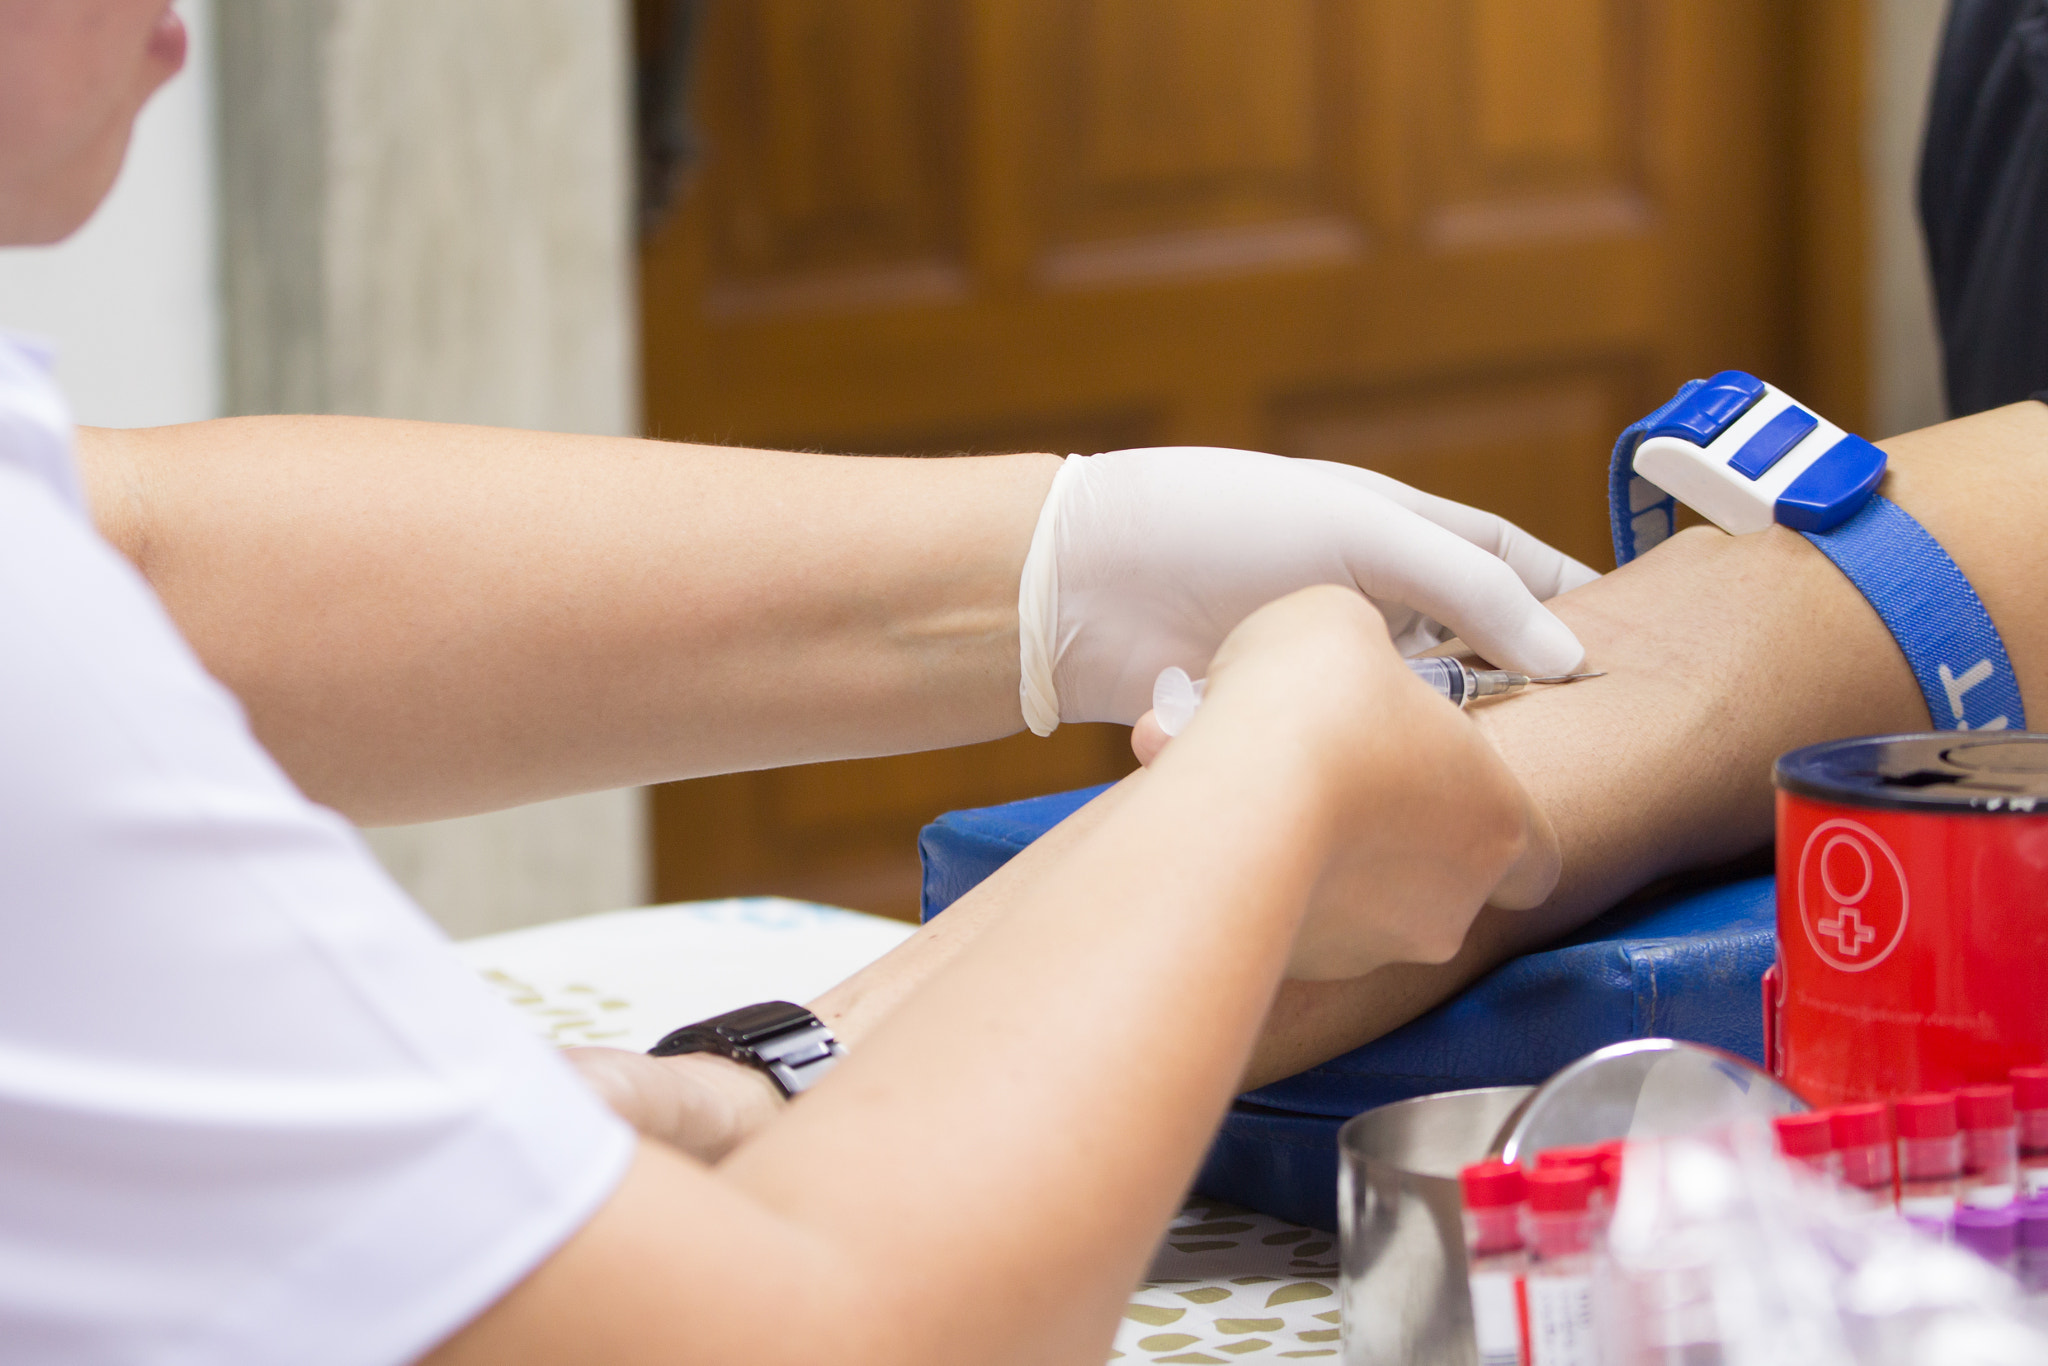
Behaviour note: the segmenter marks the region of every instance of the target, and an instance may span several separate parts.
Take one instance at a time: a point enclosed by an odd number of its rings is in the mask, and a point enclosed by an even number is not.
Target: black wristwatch
[[[776,1001],[752,1005],[676,1029],[647,1051],[655,1057],[708,1051],[765,1072],[788,1099],[811,1087],[834,1067],[845,1051],[822,1021],[802,1006]]]

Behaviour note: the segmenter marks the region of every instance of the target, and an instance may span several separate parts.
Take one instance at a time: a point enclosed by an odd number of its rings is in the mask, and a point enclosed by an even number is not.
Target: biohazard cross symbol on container
[[[1862,824],[1842,818],[1822,822],[1808,835],[1800,856],[1798,887],[1800,916],[1810,945],[1827,964],[1845,972],[1864,972],[1887,959],[1903,937],[1909,913],[1909,895],[1902,863],[1884,840]]]

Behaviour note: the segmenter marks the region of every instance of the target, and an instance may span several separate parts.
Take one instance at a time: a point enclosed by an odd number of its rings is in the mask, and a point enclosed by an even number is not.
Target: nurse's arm
[[[834,1073],[713,1169],[650,1143],[601,1213],[540,1269],[432,1358],[438,1363],[669,1362],[875,1366],[1104,1360],[1121,1311],[1223,1112],[1282,973],[1329,953],[1316,913],[1335,907],[1368,960],[1449,954],[1489,889],[1533,847],[1525,803],[1495,755],[1400,666],[1376,614],[1354,595],[1323,587],[1262,609],[1225,644],[1202,717],[1061,862],[870,1031]],[[1441,919],[1423,926],[1403,912],[1417,898],[1440,907]],[[1336,751],[1373,759],[1362,766],[1335,761]]]
[[[1499,963],[1570,931],[1632,891],[1668,874],[1714,865],[1765,846],[1772,831],[1771,761],[1794,747],[1845,736],[1928,729],[1930,717],[1910,671],[1875,612],[1833,565],[1798,534],[1779,529],[1737,538],[1706,528],[1683,533],[1625,568],[1550,604],[1588,647],[1588,665],[1609,676],[1478,705],[1469,711],[1550,820],[1562,851],[1562,874],[1554,893],[1537,911],[1484,911],[1454,961],[1442,966],[1394,965],[1354,981],[1286,984],[1247,1071],[1249,1085],[1280,1078],[1375,1038],[1439,1003]],[[1924,523],[1971,580],[2000,630],[2034,716],[2048,712],[2048,408],[2030,401],[1884,441],[1892,461],[1883,491]],[[1118,788],[1050,832],[887,957],[813,1004],[854,1043],[910,988],[1004,915],[1124,800]],[[682,1086],[721,1093],[746,1115],[773,1108],[756,1080],[729,1065],[689,1058]]]
[[[209,669],[243,699],[258,736],[308,794],[367,825],[411,821],[518,804],[541,797],[792,763],[903,752],[988,740],[1019,731],[1017,586],[1036,517],[1059,462],[1048,454],[945,460],[838,457],[349,418],[241,418],[158,430],[81,432],[80,457],[101,531],[144,571]]]

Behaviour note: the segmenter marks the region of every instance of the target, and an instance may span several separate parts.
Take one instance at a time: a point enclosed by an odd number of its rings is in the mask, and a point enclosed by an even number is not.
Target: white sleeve
[[[0,1202],[0,1359],[42,1363],[397,1363],[414,1359],[502,1295],[584,1223],[615,1187],[631,1155],[631,1133],[468,972],[428,920],[387,880],[345,821],[305,800],[253,739],[236,700],[202,670],[148,587],[43,477],[0,459]]]

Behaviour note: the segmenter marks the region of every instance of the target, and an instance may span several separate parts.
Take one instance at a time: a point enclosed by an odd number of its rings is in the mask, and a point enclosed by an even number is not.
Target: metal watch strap
[[[652,1056],[672,1056],[696,1052],[712,1052],[765,1072],[788,1099],[810,1088],[834,1067],[845,1051],[822,1021],[807,1009],[786,1001],[757,1003],[671,1031],[648,1052]]]

